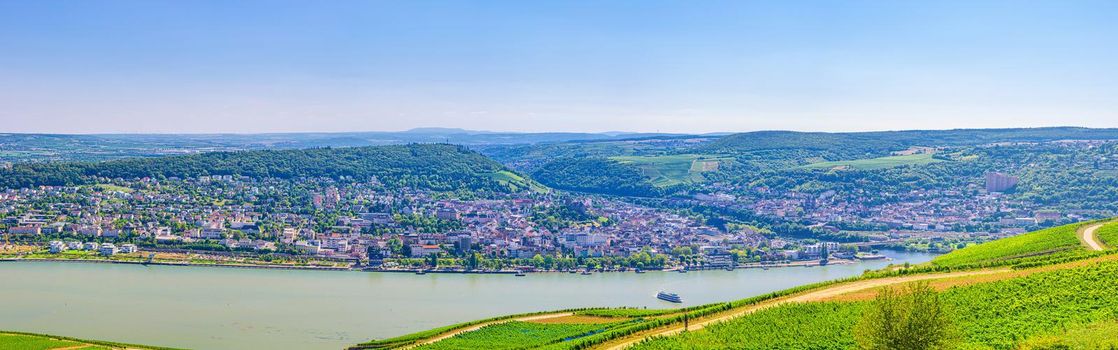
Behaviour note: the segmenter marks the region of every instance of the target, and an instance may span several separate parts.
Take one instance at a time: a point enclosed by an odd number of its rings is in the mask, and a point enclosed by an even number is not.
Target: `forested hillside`
[[[636,167],[613,160],[601,158],[564,158],[546,164],[531,174],[535,179],[548,186],[559,189],[587,192],[593,192],[629,196],[656,196],[662,194],[660,190],[651,185],[646,177]]]
[[[133,158],[100,162],[20,163],[0,172],[0,187],[15,188],[44,185],[90,184],[95,177],[110,178],[186,178],[210,175],[233,175],[257,178],[274,178],[291,179],[305,177],[351,178],[357,181],[368,181],[374,177],[389,187],[411,187],[435,190],[482,189],[497,190],[514,190],[528,187],[521,178],[499,175],[507,173],[503,165],[464,147],[441,144],[400,145],[345,148],[322,148],[298,150],[275,150],[220,152],[153,158]]]

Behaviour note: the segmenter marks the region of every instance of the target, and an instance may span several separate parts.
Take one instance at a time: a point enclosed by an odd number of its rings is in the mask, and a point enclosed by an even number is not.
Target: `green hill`
[[[760,131],[729,135],[703,146],[706,151],[717,152],[734,152],[779,149],[795,149],[826,150],[847,155],[868,154],[886,155],[890,151],[902,150],[914,146],[954,146],[977,145],[998,142],[1040,142],[1062,140],[1111,140],[1118,139],[1118,129],[1098,129],[1071,127],[1051,127],[1045,128],[975,129],[886,131],[874,132],[836,133],[780,131]]]
[[[530,182],[511,173],[502,165],[465,147],[442,144],[413,144],[405,145],[340,148],[322,148],[295,150],[270,150],[204,153],[200,154],[151,158],[133,158],[100,162],[32,163],[17,164],[10,170],[0,170],[0,188],[19,188],[42,185],[69,185],[92,184],[97,177],[110,178],[187,178],[211,175],[233,175],[254,178],[270,178],[293,179],[307,177],[351,178],[357,181],[366,181],[374,177],[389,187],[412,187],[435,190],[484,189],[507,191],[530,188]]]
[[[532,177],[538,181],[550,187],[565,190],[629,196],[656,196],[664,193],[651,183],[652,179],[648,176],[637,166],[606,158],[561,158],[543,165],[532,173]]]
[[[1030,259],[1048,258],[1080,254],[1088,251],[1081,245],[1075,231],[1084,224],[1076,223],[1042,230],[971,246],[940,256],[934,259],[930,264],[947,267],[1005,265],[1024,261]]]

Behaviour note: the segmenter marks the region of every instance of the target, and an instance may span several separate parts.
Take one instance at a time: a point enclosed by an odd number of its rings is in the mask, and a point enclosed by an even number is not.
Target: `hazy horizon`
[[[776,131],[781,131],[811,133],[849,133],[874,132],[927,131],[973,130],[1024,129],[1065,128],[1114,129],[1118,127],[1094,127],[1070,125],[1046,125],[1048,126],[1024,127],[957,128],[933,129],[897,129],[855,130],[851,131],[778,129],[738,130],[732,130],[705,132],[658,131],[646,132],[619,130],[593,131],[549,130],[527,131],[497,130],[481,130],[433,126],[423,126],[401,130],[371,130],[307,131],[245,132],[102,132],[76,133],[38,132],[10,132],[0,130],[0,135],[82,135],[86,136],[109,135],[254,135],[277,134],[334,134],[357,133],[400,133],[415,132],[424,129],[445,129],[470,133],[483,134],[487,133],[498,134],[526,134],[549,133],[592,134],[658,134],[691,135],[699,136],[706,135],[722,135],[757,132]]]
[[[605,131],[697,133],[763,130],[848,131],[1062,126],[1113,127],[1118,117],[1118,46],[1108,44],[1117,33],[1118,3],[1103,1],[1036,2],[1024,7],[1017,1],[888,2],[881,1],[763,2],[741,1],[686,2],[664,1],[557,2],[485,1],[343,1],[320,3],[277,1],[208,1],[168,2],[101,0],[77,2],[0,0],[0,133],[228,133],[341,132],[360,130],[402,130],[432,126],[517,132],[601,132]]]

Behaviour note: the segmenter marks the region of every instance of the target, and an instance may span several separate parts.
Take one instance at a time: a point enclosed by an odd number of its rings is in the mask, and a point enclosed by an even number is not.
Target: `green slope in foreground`
[[[525,328],[538,335],[530,344],[510,338],[519,323],[504,327],[486,326],[476,330],[447,333],[446,329],[414,338],[407,344],[434,342],[421,348],[464,348],[453,345],[482,345],[494,349],[534,348],[545,349],[612,349],[625,346],[636,349],[857,349],[853,330],[881,286],[896,286],[915,281],[927,281],[936,290],[958,332],[952,349],[1107,349],[1118,344],[1118,294],[1118,250],[1091,251],[1082,246],[1077,235],[1085,227],[1099,225],[1098,239],[1118,241],[1118,223],[1091,222],[1058,227],[968,247],[928,263],[905,269],[899,267],[866,273],[863,277],[822,283],[738,301],[649,314],[617,312],[614,322],[590,324],[537,324]],[[691,322],[690,331],[681,332],[685,317]],[[405,344],[385,344],[384,349]]]
[[[171,348],[147,346],[103,341],[81,339],[59,336],[19,332],[12,332],[0,331],[0,350],[55,350],[59,349],[74,350],[98,350],[121,349],[150,350],[176,350]]]

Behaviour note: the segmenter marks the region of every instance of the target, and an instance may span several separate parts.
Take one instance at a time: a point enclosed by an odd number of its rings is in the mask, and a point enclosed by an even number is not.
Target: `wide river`
[[[368,273],[364,272],[277,270],[80,263],[22,262],[0,262],[0,330],[26,331],[114,341],[197,349],[339,349],[368,339],[389,337],[459,322],[505,314],[591,306],[677,307],[654,298],[659,289],[679,293],[688,305],[740,299],[803,284],[852,276],[893,263],[929,261],[931,254],[885,252],[893,261],[874,261],[848,265],[676,273],[601,273],[588,276],[562,273],[530,274],[524,278],[507,275]]]

